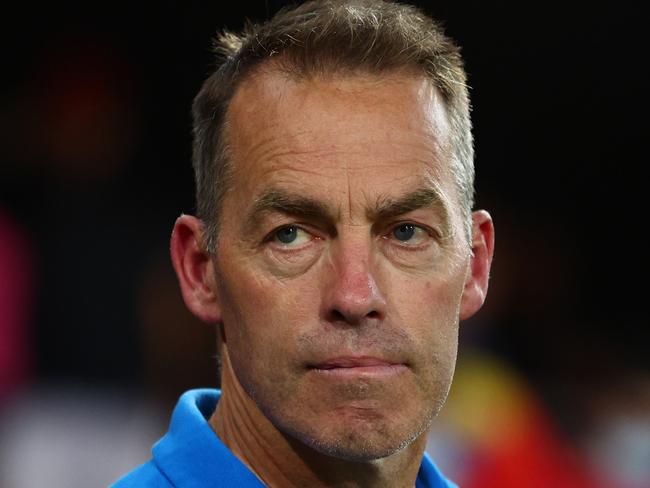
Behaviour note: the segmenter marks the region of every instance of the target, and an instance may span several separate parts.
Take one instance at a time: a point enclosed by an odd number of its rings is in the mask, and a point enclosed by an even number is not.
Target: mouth
[[[360,377],[390,377],[405,372],[408,368],[406,364],[376,357],[362,356],[348,356],[329,359],[309,366],[309,369],[324,376],[345,378]]]

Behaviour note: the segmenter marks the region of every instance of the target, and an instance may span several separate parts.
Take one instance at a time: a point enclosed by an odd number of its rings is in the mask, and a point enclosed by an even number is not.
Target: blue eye
[[[295,241],[298,236],[298,227],[286,227],[276,231],[275,235],[278,241],[284,244],[289,244]]]
[[[400,241],[408,241],[414,237],[416,230],[416,226],[412,224],[403,224],[393,229],[393,235]]]
[[[273,234],[273,240],[278,244],[284,247],[299,247],[307,243],[314,238],[308,231],[298,226],[292,226],[290,225],[276,230]]]

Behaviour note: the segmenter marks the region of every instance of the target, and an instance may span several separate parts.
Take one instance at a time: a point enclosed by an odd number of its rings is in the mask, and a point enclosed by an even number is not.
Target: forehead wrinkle
[[[281,159],[287,157],[298,157],[302,155],[314,159],[335,161],[340,156],[345,155],[346,159],[351,157],[368,155],[369,150],[383,153],[387,152],[381,146],[400,147],[402,151],[409,150],[420,153],[422,159],[432,161],[443,161],[447,159],[448,149],[448,137],[442,135],[437,127],[410,127],[401,131],[393,125],[389,127],[381,137],[363,138],[363,125],[356,130],[344,132],[345,141],[333,145],[333,141],[338,140],[336,134],[315,134],[302,129],[294,130],[288,127],[281,127],[281,133],[263,137],[266,130],[262,129],[261,133],[255,136],[256,141],[246,147],[238,145],[243,154],[242,161],[265,161]],[[351,168],[349,164],[345,164],[345,169]]]
[[[335,174],[330,174],[319,169],[312,169],[308,167],[293,165],[289,163],[284,163],[286,164],[271,166],[260,173],[259,180],[266,182],[274,180],[277,181],[295,181],[300,184],[304,183],[300,177],[302,175],[307,175],[311,177],[317,176],[316,177],[328,179],[333,179],[337,177]]]
[[[322,151],[318,149],[308,149],[299,142],[300,134],[293,135],[273,134],[271,136],[264,138],[249,146],[246,152],[246,160],[256,161],[277,159],[284,156],[293,156],[302,154],[309,155],[317,154]]]
[[[262,175],[274,174],[279,172],[286,173],[292,172],[318,176],[330,179],[336,177],[336,172],[346,169],[338,166],[339,156],[344,152],[347,156],[351,152],[331,149],[325,150],[321,148],[309,149],[299,147],[295,148],[285,147],[281,144],[271,144],[269,148],[259,149],[265,145],[260,144],[248,151],[241,157],[235,158],[244,162],[244,164],[236,165],[243,168],[245,174],[255,166],[262,168]],[[363,154],[360,150],[359,154]]]

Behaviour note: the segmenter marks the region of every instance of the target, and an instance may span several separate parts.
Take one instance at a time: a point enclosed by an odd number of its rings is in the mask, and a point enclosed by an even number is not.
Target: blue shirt
[[[138,467],[112,485],[111,488],[214,488],[218,487],[261,488],[265,486],[221,441],[212,430],[207,421],[215,409],[220,396],[220,390],[202,389],[188,391],[181,396],[172,416],[169,430],[152,448],[153,459]],[[458,488],[442,475],[425,453],[418,475],[416,484],[416,488]]]

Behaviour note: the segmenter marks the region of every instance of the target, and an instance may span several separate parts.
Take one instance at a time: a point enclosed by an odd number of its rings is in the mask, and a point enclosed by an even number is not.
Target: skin
[[[234,168],[232,184],[224,199],[216,256],[205,253],[202,223],[190,215],[178,218],[172,238],[172,257],[187,307],[206,322],[222,324],[222,398],[210,422],[218,437],[269,486],[414,486],[423,453],[427,429],[446,399],[455,366],[459,320],[475,314],[484,301],[493,249],[493,225],[486,211],[474,212],[471,242],[467,241],[447,156],[449,128],[441,97],[426,79],[408,74],[343,76],[297,80],[269,67],[243,81],[235,94],[228,112],[230,150]]]

